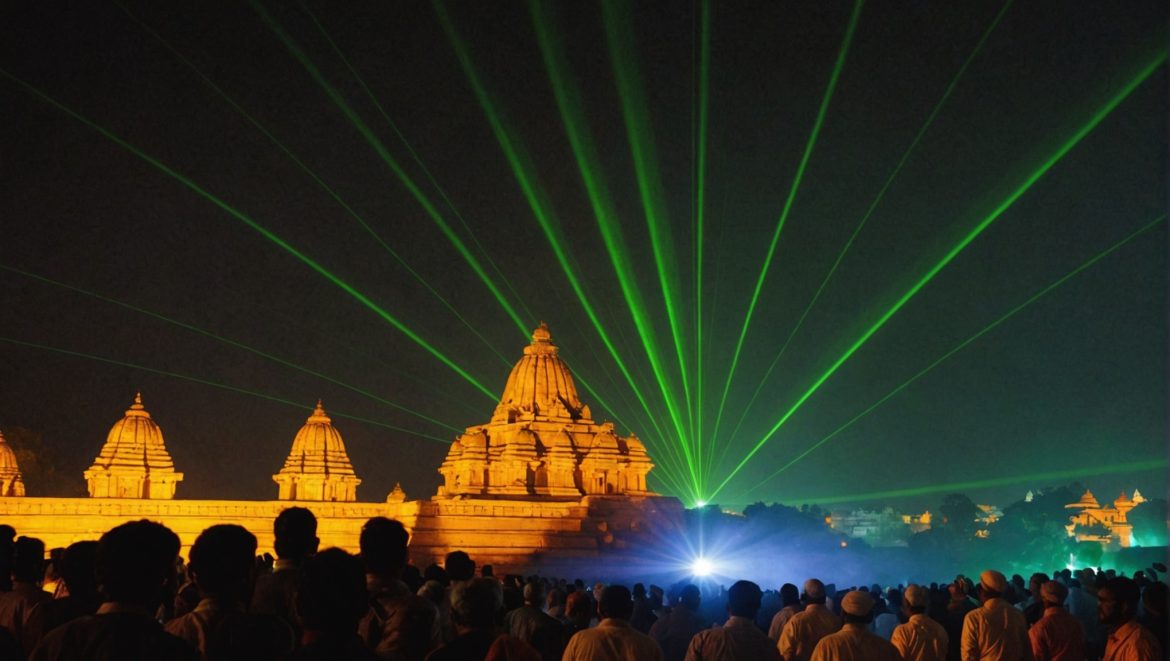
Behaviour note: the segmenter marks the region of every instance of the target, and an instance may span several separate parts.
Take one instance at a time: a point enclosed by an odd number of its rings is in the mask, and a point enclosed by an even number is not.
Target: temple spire
[[[278,500],[356,501],[356,487],[361,481],[356,475],[349,460],[341,435],[333,425],[323,406],[323,402],[319,399],[312,413],[298,432],[284,466],[273,478],[278,485]]]

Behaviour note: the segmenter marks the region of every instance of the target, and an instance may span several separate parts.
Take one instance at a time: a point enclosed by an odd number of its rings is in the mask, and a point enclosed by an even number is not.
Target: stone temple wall
[[[145,518],[163,523],[180,536],[184,558],[201,530],[218,523],[240,524],[257,536],[259,553],[272,552],[272,524],[279,512],[290,506],[307,507],[317,516],[321,549],[336,546],[357,554],[361,527],[369,517],[384,516],[400,520],[411,532],[411,561],[420,568],[443,559],[447,552],[464,549],[478,564],[493,564],[498,574],[523,573],[615,561],[681,522],[682,505],[673,497],[590,497],[562,502],[491,499],[444,499],[382,503],[299,501],[236,501],[11,497],[0,499],[0,521],[14,527],[19,534],[43,539],[47,548],[64,547],[76,541],[98,539],[104,531],[125,522]]]

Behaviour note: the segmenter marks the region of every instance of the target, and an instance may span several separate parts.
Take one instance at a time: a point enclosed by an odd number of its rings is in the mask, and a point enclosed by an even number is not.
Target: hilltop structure
[[[1086,490],[1078,502],[1065,505],[1066,509],[1074,510],[1066,529],[1070,537],[1075,537],[1077,542],[1088,541],[1097,542],[1107,548],[1129,548],[1133,542],[1133,528],[1127,519],[1128,512],[1145,499],[1136,491],[1132,499],[1123,491],[1110,507],[1101,505],[1090,490]]]
[[[518,571],[611,557],[638,542],[681,527],[682,505],[678,500],[650,492],[646,480],[654,465],[636,435],[620,436],[609,422],[596,423],[578,396],[571,373],[542,322],[510,374],[499,403],[488,422],[468,428],[454,443],[438,471],[444,480],[432,500],[409,500],[398,484],[383,502],[357,502],[356,489],[361,481],[353,470],[342,438],[320,401],[294,438],[289,455],[273,478],[278,490],[273,501],[176,500],[176,487],[182,480],[164,444],[162,430],[146,410],[140,395],[111,430],[94,464],[85,473],[90,498],[27,498],[15,455],[0,435],[0,518],[23,534],[43,539],[50,548],[92,538],[125,521],[146,518],[162,522],[180,535],[185,551],[204,528],[217,523],[239,523],[257,536],[261,552],[272,549],[272,519],[290,504],[310,508],[316,516],[322,546],[338,546],[356,553],[361,525],[369,518],[382,515],[400,520],[411,532],[411,554],[418,565],[434,562],[454,550],[465,550],[480,563],[493,563],[500,571]],[[633,570],[636,556],[630,554],[621,565]]]

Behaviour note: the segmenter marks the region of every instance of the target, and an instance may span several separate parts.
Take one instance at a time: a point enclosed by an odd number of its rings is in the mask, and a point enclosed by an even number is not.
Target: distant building
[[[902,514],[888,507],[882,510],[872,510],[860,509],[835,511],[826,517],[826,523],[834,530],[856,539],[862,539],[869,545],[874,547],[907,546],[909,538],[914,534],[930,528],[931,515],[929,511],[918,514]]]
[[[1075,537],[1077,542],[1089,541],[1098,543],[1107,548],[1111,547],[1129,548],[1133,542],[1132,526],[1127,519],[1127,515],[1138,503],[1123,491],[1110,508],[1101,506],[1090,491],[1086,490],[1078,502],[1065,505],[1065,508],[1073,511],[1066,529],[1070,537]],[[1135,496],[1141,498],[1140,493],[1135,490]]]

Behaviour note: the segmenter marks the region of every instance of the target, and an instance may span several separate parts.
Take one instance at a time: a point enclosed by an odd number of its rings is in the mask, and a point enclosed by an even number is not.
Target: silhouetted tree
[[[86,496],[86,489],[80,475],[71,476],[58,469],[57,454],[44,443],[42,435],[38,432],[23,427],[12,427],[4,430],[4,436],[14,451],[29,496],[50,496],[69,497]]]

